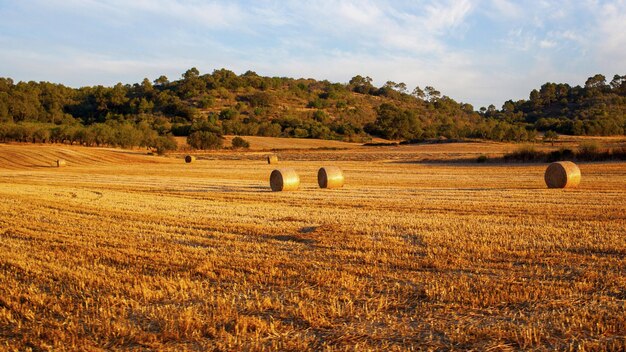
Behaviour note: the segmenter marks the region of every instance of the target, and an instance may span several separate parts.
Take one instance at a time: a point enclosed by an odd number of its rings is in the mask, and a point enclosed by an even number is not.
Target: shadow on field
[[[297,235],[274,235],[269,237],[271,238],[278,241],[299,243],[312,245],[316,243],[317,241],[313,239]]]
[[[388,161],[385,163],[394,164],[413,164],[436,165],[444,165],[448,164],[458,166],[481,167],[488,167],[499,166],[514,167],[519,166],[524,167],[530,165],[537,165],[546,164],[546,162],[505,162],[503,158],[492,158],[485,162],[477,162],[475,158],[453,158],[447,159],[444,158],[440,159],[430,159],[408,160],[398,160]]]
[[[475,159],[469,159],[459,158],[455,159],[451,158],[449,159],[430,159],[408,160],[397,160],[387,161],[384,163],[393,164],[441,164],[445,165],[446,164],[465,165],[472,166],[476,165],[480,166],[485,164],[480,164],[476,163]]]
[[[272,191],[269,187],[265,186],[245,186],[241,187],[231,186],[204,186],[196,188],[187,188],[185,189],[167,188],[163,190],[167,192],[178,193],[207,193],[211,192],[218,193],[242,193],[246,192],[250,193],[271,193]]]
[[[567,248],[566,251],[577,254],[586,255],[602,256],[609,257],[626,258],[626,249],[609,249],[589,247],[574,247],[572,248]]]
[[[453,187],[449,188],[427,188],[421,189],[431,193],[439,192],[446,193],[450,193],[451,191],[472,192],[478,192],[499,191],[526,190],[535,190],[544,189],[546,188],[532,187],[517,188],[505,187],[488,187],[462,188],[458,188]]]

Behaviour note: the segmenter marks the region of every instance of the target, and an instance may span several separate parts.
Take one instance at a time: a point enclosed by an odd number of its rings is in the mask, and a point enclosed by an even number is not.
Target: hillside
[[[188,136],[196,132],[253,136],[288,137],[366,141],[376,136],[392,139],[411,139],[477,137],[490,138],[492,130],[505,133],[500,139],[525,139],[529,137],[524,126],[486,120],[468,104],[457,102],[431,87],[415,87],[410,94],[404,83],[388,82],[381,87],[374,87],[369,77],[356,76],[346,84],[308,79],[297,79],[281,77],[262,77],[250,71],[240,75],[225,69],[202,75],[193,67],[182,75],[182,79],[171,81],[163,75],[152,82],[147,79],[133,85],[97,86],[75,89],[47,82],[14,82],[9,78],[0,78],[0,123],[6,125],[0,129],[0,140],[69,142],[91,145],[157,145],[155,136],[147,136],[151,130],[159,136]],[[123,133],[115,133],[122,129],[128,129]]]
[[[609,84],[605,76],[598,74],[587,79],[583,87],[549,82],[530,92],[529,99],[515,102],[510,100],[505,103],[500,111],[491,106],[483,112],[485,116],[511,122],[524,122],[540,131],[553,131],[570,135],[623,135],[626,130],[626,76],[615,75]]]
[[[535,139],[537,130],[579,135],[622,135],[626,124],[626,76],[616,75],[609,85],[603,75],[592,76],[583,87],[549,83],[530,93],[530,100],[507,101],[499,111],[492,105],[477,112],[472,105],[456,101],[430,86],[416,87],[410,92],[404,83],[388,82],[380,87],[374,87],[370,77],[355,76],[347,83],[276,77],[262,77],[251,71],[238,75],[224,68],[202,76],[196,68],[185,71],[180,80],[171,81],[163,75],[152,82],[147,79],[131,85],[97,86],[75,89],[47,82],[14,82],[9,78],[0,78],[0,141],[41,142],[54,142],[94,146],[151,147],[160,153],[177,148],[172,136],[186,137],[192,147],[198,149],[220,149],[224,144],[223,135],[305,138],[366,142],[375,137],[398,140],[422,141],[436,138],[453,139],[476,138],[500,141],[527,141]]]

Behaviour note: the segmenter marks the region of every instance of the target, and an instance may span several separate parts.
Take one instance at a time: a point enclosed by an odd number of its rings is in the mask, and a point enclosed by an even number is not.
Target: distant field
[[[295,138],[280,138],[244,136],[243,138],[250,142],[250,150],[232,153],[232,151],[216,152],[186,151],[186,138],[177,136],[177,141],[183,150],[173,155],[179,157],[187,153],[199,155],[204,155],[209,159],[227,159],[256,158],[260,155],[267,155],[273,151],[287,158],[297,160],[305,159],[342,160],[380,160],[384,159],[409,161],[474,160],[481,155],[485,155],[489,157],[500,157],[525,145],[521,144],[481,141],[454,143],[427,143],[389,147],[365,146],[361,143],[350,143],[338,141]],[[554,144],[537,142],[529,145],[536,150],[556,150],[560,148],[577,149],[581,144],[590,143],[595,143],[602,148],[626,148],[626,137],[597,137],[575,136],[561,136]],[[229,147],[234,136],[225,136],[225,146]],[[392,143],[383,139],[373,139],[373,143]],[[263,153],[258,155],[253,152]]]
[[[284,149],[304,149],[327,148],[334,148],[343,149],[360,147],[363,143],[351,143],[339,141],[298,138],[283,138],[267,137],[243,136],[244,139],[250,142],[250,150],[254,151],[259,150]],[[179,146],[183,148],[187,148],[186,137],[176,137]],[[232,139],[236,136],[225,136],[224,146],[230,146]]]
[[[581,163],[582,183],[578,189],[547,190],[542,179],[546,164],[480,164],[455,162],[480,155],[500,155],[519,146],[501,143],[464,143],[384,147],[351,147],[339,150],[280,150],[280,165],[266,165],[263,151],[199,153],[197,162],[185,165],[180,154],[160,158],[137,151],[59,146],[0,145],[0,350],[106,350],[129,349],[183,350],[449,350],[625,350],[626,342],[626,163]],[[299,192],[272,193],[268,185],[269,173],[276,167],[294,167],[303,180]],[[338,165],[345,171],[346,187],[336,190],[319,190],[315,173],[323,165]],[[272,150],[295,141],[249,140]],[[65,168],[51,167],[61,157],[69,163]],[[451,160],[455,163],[420,163],[425,160]]]

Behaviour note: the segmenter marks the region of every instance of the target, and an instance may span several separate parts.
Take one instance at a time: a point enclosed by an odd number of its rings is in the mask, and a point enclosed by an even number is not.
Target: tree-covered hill
[[[517,102],[507,101],[499,111],[492,106],[482,112],[485,117],[503,120],[513,123],[526,123],[540,131],[552,131],[572,135],[623,135],[626,130],[626,76],[615,75],[609,84],[604,75],[598,74],[587,79],[583,87],[577,86],[573,87],[567,84],[546,83],[538,90],[532,90],[528,100],[521,100]]]
[[[128,85],[82,87],[77,89],[47,82],[14,82],[9,78],[0,78],[0,141],[60,142],[93,145],[146,146],[164,150],[175,147],[170,136],[189,136],[190,144],[203,148],[219,146],[221,134],[296,137],[366,141],[373,135],[389,139],[420,140],[431,138],[478,138],[521,141],[535,138],[536,130],[555,130],[562,133],[603,135],[625,133],[626,76],[616,76],[609,85],[601,75],[592,76],[583,87],[549,83],[531,92],[530,99],[516,102],[507,101],[499,111],[493,106],[476,111],[472,105],[458,102],[431,87],[416,87],[410,91],[404,83],[389,82],[376,88],[369,77],[355,76],[347,83],[276,77],[262,77],[250,71],[240,75],[225,69],[216,70],[209,74],[202,74],[194,67],[184,73],[180,79],[171,81],[165,76]]]

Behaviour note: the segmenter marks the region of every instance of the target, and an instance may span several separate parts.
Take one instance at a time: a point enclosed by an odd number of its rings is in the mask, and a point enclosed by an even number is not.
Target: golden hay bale
[[[186,155],[185,158],[185,162],[187,163],[191,163],[195,161],[196,159],[196,157],[191,155]]]
[[[577,165],[569,161],[560,161],[558,162],[551,163],[545,171],[544,178],[548,188],[573,188],[579,185],[581,178],[580,170]]]
[[[271,155],[267,157],[267,160],[268,164],[277,164],[278,162],[278,156],[276,155]]]
[[[279,169],[273,170],[270,176],[270,186],[273,192],[280,191],[286,191],[297,190],[300,183],[300,179],[298,175],[294,169],[290,168]]]
[[[323,167],[318,170],[318,175],[317,175],[319,187],[322,188],[339,188],[343,187],[345,179],[342,171],[339,167],[333,166]]]
[[[57,167],[62,167],[67,166],[67,162],[63,159],[58,159],[56,162]]]

